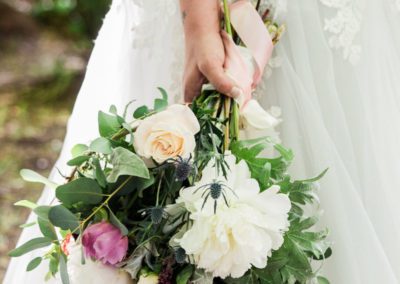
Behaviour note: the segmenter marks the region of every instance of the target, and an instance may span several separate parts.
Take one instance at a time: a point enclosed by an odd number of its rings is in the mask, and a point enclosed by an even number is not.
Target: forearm
[[[192,35],[197,36],[206,33],[211,33],[215,32],[219,33],[220,27],[220,4],[219,0],[180,0],[180,3],[185,33],[187,35]]]

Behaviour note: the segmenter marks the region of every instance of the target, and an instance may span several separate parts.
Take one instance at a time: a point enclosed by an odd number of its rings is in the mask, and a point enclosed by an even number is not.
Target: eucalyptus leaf
[[[92,160],[95,167],[95,173],[96,179],[99,185],[104,188],[107,186],[107,182],[105,174],[100,164],[100,161],[96,158]]]
[[[64,230],[68,230],[75,231],[78,227],[79,229],[79,221],[77,217],[70,211],[62,205],[58,205],[56,206],[51,208],[49,212],[49,219],[52,224],[56,227],[58,227]]]
[[[13,204],[16,206],[19,206],[28,208],[32,210],[38,206],[38,205],[30,201],[26,200],[23,200],[19,201]]]
[[[44,236],[55,241],[59,240],[54,227],[50,222],[51,221],[47,221],[40,218],[38,218],[38,223],[40,230]]]
[[[58,185],[47,178],[31,170],[27,169],[22,169],[20,172],[21,177],[26,181],[31,182],[37,183],[41,183],[53,189],[57,187]]]
[[[36,207],[33,211],[40,219],[47,221],[49,220],[48,216],[51,208],[52,207],[47,205],[44,205]]]
[[[62,254],[60,254],[59,259],[60,270],[60,274],[62,282],[62,284],[69,284],[70,282],[70,281],[67,268],[67,263],[64,255]]]
[[[122,235],[124,236],[128,235],[129,232],[125,225],[118,219],[112,211],[113,210],[109,209],[110,222],[115,226],[119,228],[121,232]]]
[[[133,176],[145,178],[149,178],[149,173],[148,169],[142,159],[135,154],[130,151],[122,147],[118,147],[114,149],[113,148],[113,152],[111,156],[111,163],[113,167],[108,178],[108,182],[113,183],[117,181],[118,177],[125,175],[129,176]]]
[[[44,237],[38,237],[40,238],[35,238],[30,240],[19,247],[15,248],[14,250],[10,251],[8,255],[11,257],[18,257],[34,250],[41,248],[46,247],[52,244],[52,240],[50,238]]]
[[[41,263],[42,261],[42,257],[37,257],[33,259],[28,263],[26,270],[27,272],[28,270],[28,272],[33,270],[38,267]]]
[[[87,151],[89,147],[87,145],[81,144],[77,144],[72,148],[71,153],[73,158],[75,158],[79,156],[81,156]]]
[[[69,166],[81,166],[82,164],[90,159],[90,156],[78,156],[68,161],[67,164]]]
[[[91,151],[104,154],[108,154],[107,155],[112,153],[112,146],[109,140],[103,137],[99,137],[91,142],[90,147],[89,147]]]
[[[95,180],[88,178],[83,177],[70,182],[60,186],[56,190],[56,196],[65,206],[70,206],[76,203],[81,202],[85,204],[95,205],[101,202],[103,198],[102,191],[99,185]]]
[[[99,111],[98,116],[99,132],[102,137],[109,137],[118,132],[121,127],[118,117],[111,115],[105,113],[101,111]]]

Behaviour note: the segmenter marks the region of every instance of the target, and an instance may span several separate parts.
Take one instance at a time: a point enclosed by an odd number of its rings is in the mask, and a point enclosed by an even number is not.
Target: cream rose
[[[148,159],[152,159],[159,163],[163,162],[170,158],[174,158],[179,156],[183,157],[187,157],[195,150],[195,134],[201,129],[197,119],[194,114],[188,106],[175,104],[170,106],[165,110],[149,117],[143,120],[139,125],[135,133],[134,140],[134,147],[138,155]]]

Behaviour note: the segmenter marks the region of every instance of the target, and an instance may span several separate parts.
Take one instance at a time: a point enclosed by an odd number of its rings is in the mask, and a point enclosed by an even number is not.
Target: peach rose
[[[139,125],[134,136],[134,147],[138,155],[148,159],[152,159],[158,163],[162,163],[168,159],[180,156],[184,158],[189,156],[195,150],[195,134],[201,129],[197,119],[194,114],[188,106],[175,104],[170,106],[165,110],[144,119]]]

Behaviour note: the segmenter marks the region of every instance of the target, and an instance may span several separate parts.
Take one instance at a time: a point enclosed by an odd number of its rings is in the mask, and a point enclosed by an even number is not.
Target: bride
[[[400,172],[400,54],[400,2],[396,0],[306,0],[302,1],[264,0],[262,4],[270,7],[275,20],[286,25],[287,32],[277,47],[255,95],[265,108],[275,104],[282,109],[281,139],[286,146],[293,148],[298,155],[291,173],[298,177],[315,174],[328,166],[330,171],[321,184],[320,195],[324,226],[329,226],[334,255],[324,264],[323,273],[335,284],[349,283],[353,284],[400,283],[400,181],[398,177]],[[168,90],[171,100],[180,101],[183,88],[185,101],[189,101],[198,94],[205,77],[222,92],[234,97],[239,96],[241,91],[222,69],[225,56],[218,25],[219,9],[218,0],[181,0],[180,6],[177,0],[114,0],[97,40],[87,69],[87,73],[70,120],[63,150],[51,176],[54,181],[64,181],[56,169],[68,175],[69,169],[64,166],[70,157],[69,150],[74,144],[90,141],[97,133],[97,110],[107,110],[112,103],[121,109],[130,101],[135,100],[136,105],[149,103],[158,95],[155,87],[162,86]],[[25,272],[26,265],[39,251],[11,261],[4,284],[44,283],[47,263],[32,272]],[[35,227],[25,228],[21,236],[20,244],[36,234]],[[55,195],[50,189],[45,189],[39,203],[50,203]]]

